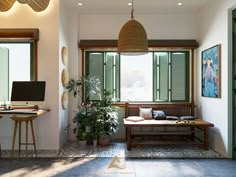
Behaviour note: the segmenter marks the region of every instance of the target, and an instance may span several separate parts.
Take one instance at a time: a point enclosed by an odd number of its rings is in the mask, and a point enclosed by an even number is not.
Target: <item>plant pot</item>
[[[79,147],[84,148],[85,148],[87,144],[87,140],[80,140],[78,141]]]
[[[99,145],[106,146],[110,144],[110,136],[108,135],[104,135],[100,137],[98,141]]]
[[[97,147],[97,143],[98,141],[97,140],[93,140],[93,147]]]

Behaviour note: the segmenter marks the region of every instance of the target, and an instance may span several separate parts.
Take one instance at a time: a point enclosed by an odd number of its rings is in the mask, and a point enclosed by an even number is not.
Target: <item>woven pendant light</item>
[[[50,0],[31,0],[26,3],[35,11],[38,12],[40,12],[46,9],[48,6]]]
[[[33,1],[31,0],[17,0],[19,3],[24,4],[28,3],[29,1]]]
[[[5,12],[7,11],[12,7],[16,0],[0,0],[0,11]]]
[[[133,0],[132,1],[132,5],[131,20],[130,20],[124,24],[120,31],[118,39],[118,47],[117,52],[123,55],[140,55],[148,53],[148,48],[147,35],[145,30],[141,23],[140,23],[134,19],[133,12],[134,12],[133,5]]]

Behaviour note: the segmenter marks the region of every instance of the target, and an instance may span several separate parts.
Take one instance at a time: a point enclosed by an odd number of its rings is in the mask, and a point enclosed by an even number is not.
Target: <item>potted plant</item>
[[[79,141],[82,139],[91,140],[92,135],[91,137],[92,132],[94,119],[96,119],[96,108],[92,101],[87,103],[82,102],[82,103],[78,105],[75,115],[73,119],[73,123],[75,124],[74,131],[75,135],[76,133],[76,137]],[[96,95],[100,96],[100,85],[101,83],[99,79],[95,77],[80,77],[78,80],[70,79],[66,88],[67,88],[70,93],[71,91],[76,99],[79,95],[82,101],[81,94],[81,92],[83,88],[87,91],[87,94],[92,95]]]
[[[112,105],[112,100],[111,93],[106,91],[103,95],[100,101],[98,101],[96,106],[97,108],[97,122],[99,126],[96,127],[98,127],[99,135],[99,144],[102,145],[109,145],[110,143],[110,136],[113,132],[114,133],[118,132],[118,126],[119,124],[118,119],[118,115],[117,110],[118,108]]]
[[[87,143],[86,134],[82,128],[82,127],[78,128],[77,129],[77,133],[76,134],[78,135],[76,135],[78,142],[79,146],[83,148],[85,147]]]
[[[112,105],[112,100],[111,93],[106,91],[102,96],[100,89],[100,85],[101,83],[99,79],[95,77],[87,78],[83,77],[76,81],[72,79],[69,82],[67,88],[69,92],[73,92],[74,97],[77,97],[77,95],[80,95],[82,88],[85,88],[86,94],[84,94],[88,97],[94,95],[98,100],[92,102],[86,103],[82,103],[78,105],[78,109],[73,120],[78,126],[74,129],[80,129],[89,134],[89,138],[87,134],[87,139],[90,140],[92,136],[92,140],[99,140],[99,145],[108,145],[110,142],[110,134],[118,132],[118,118],[117,107]],[[85,131],[87,125],[90,125],[91,131]]]

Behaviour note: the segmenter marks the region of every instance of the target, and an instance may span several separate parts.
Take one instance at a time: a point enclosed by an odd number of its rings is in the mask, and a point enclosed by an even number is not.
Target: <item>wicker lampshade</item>
[[[50,0],[32,0],[27,3],[34,11],[39,12],[40,12],[46,9],[48,5]]]
[[[19,3],[24,4],[28,3],[29,1],[33,1],[31,0],[17,0]]]
[[[124,55],[139,55],[144,54],[148,52],[148,48],[147,35],[145,30],[143,26],[137,21],[132,18],[131,20],[130,20],[126,23],[124,25],[120,31],[118,41],[118,50],[117,48],[118,53],[120,53]]]
[[[16,0],[0,0],[0,11],[4,12],[7,11],[12,7]]]
[[[134,19],[133,12],[134,12],[133,5],[133,0],[132,1],[132,7],[131,16],[131,20],[130,20],[124,24],[119,33],[118,42],[118,47],[117,52],[123,55],[141,55],[147,53],[148,53],[148,48],[147,35],[145,30],[141,23],[140,23]]]

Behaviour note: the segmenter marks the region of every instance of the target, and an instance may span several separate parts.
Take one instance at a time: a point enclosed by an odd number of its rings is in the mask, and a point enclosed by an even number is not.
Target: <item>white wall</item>
[[[61,49],[63,46],[67,47],[68,51],[68,63],[65,65],[63,65],[60,55],[60,65],[59,80],[60,96],[64,91],[69,92],[62,86],[61,81],[61,73],[64,68],[68,69],[69,74],[69,78],[77,79],[80,75],[78,74],[80,70],[79,63],[78,42],[79,38],[78,25],[79,21],[78,17],[78,13],[76,9],[69,9],[65,8],[65,6],[62,0],[60,0],[60,20],[59,47],[59,52],[61,55]],[[72,94],[68,93],[69,98],[69,102],[68,107],[64,110],[62,109],[61,104],[61,97],[59,97],[60,123],[60,145],[63,145],[67,140],[67,138],[74,141],[75,137],[72,131],[71,126],[73,123],[73,119],[77,105],[78,102],[77,99],[73,98]]]
[[[176,13],[178,14],[159,14],[143,15],[139,15],[135,14],[135,19],[141,23],[144,27],[147,33],[148,39],[197,39],[197,32],[196,15],[192,14],[182,14]],[[115,14],[84,14],[79,16],[79,39],[118,39],[118,35],[121,28],[130,18],[130,14],[125,15]],[[125,130],[123,124],[124,110],[122,107],[119,111],[119,120],[120,124],[119,127],[119,131],[117,134],[113,134],[112,138],[117,139],[125,139]],[[73,112],[70,113],[73,114]]]
[[[192,14],[154,14],[150,15],[135,15],[135,19],[141,23],[144,27],[147,33],[148,39],[196,39],[197,35],[197,31],[196,16]],[[97,14],[89,15],[80,15],[79,24],[79,30],[80,39],[118,39],[118,35],[121,28],[130,18],[130,14],[125,15],[113,14]]]
[[[59,54],[58,50],[59,46],[59,5],[58,0],[50,1],[48,8],[42,12],[34,12],[31,8],[26,5],[23,5],[17,2],[15,2],[14,6],[7,12],[0,12],[0,24],[1,28],[39,28],[40,32],[40,39],[38,43],[38,80],[46,80],[46,95],[45,106],[51,109],[51,111],[41,116],[36,120],[34,121],[37,147],[39,149],[59,149],[59,100],[59,79],[58,75],[59,71]],[[12,121],[8,118],[0,119],[0,138],[1,144],[3,149],[10,149],[11,145],[14,125]]]
[[[68,65],[69,69],[69,74],[70,78],[77,79],[79,78],[79,72],[81,72],[81,68],[79,64],[79,59],[80,57],[78,48],[79,34],[79,18],[78,13],[76,10],[72,10],[71,8],[69,15],[69,24],[70,28],[69,31],[69,61]],[[71,125],[73,124],[73,118],[75,114],[75,110],[76,110],[78,104],[78,100],[77,99],[73,97],[73,94],[69,94],[69,104],[68,108],[69,114],[69,118],[68,122],[70,126]],[[68,131],[68,136],[69,140],[73,140],[75,139],[75,135],[73,133],[71,128],[69,128]]]
[[[197,72],[196,74],[198,77],[196,86],[198,91],[197,94],[197,100],[198,112],[200,116],[204,119],[210,122],[214,123],[214,127],[210,133],[210,142],[212,147],[217,151],[226,156],[230,156],[230,151],[231,145],[230,141],[231,135],[227,132],[230,127],[229,121],[232,118],[228,108],[230,107],[228,97],[228,85],[231,80],[228,76],[232,73],[228,73],[230,64],[229,63],[230,59],[228,53],[228,10],[232,8],[236,5],[235,0],[210,0],[198,16],[199,38],[198,36],[199,45],[200,43],[196,60],[197,66]],[[206,49],[218,44],[221,44],[221,99],[201,97],[201,52]]]
[[[67,91],[63,86],[61,81],[61,77],[63,69],[66,69],[68,72],[68,63],[63,64],[62,60],[61,49],[64,47],[69,48],[69,28],[68,9],[65,8],[64,3],[60,0],[59,11],[59,47],[58,51],[59,55],[59,71],[58,75],[59,85],[58,84],[59,90],[59,96],[58,100],[59,104],[59,125],[60,147],[67,141],[67,137],[68,117],[68,107],[65,109],[62,108],[62,101],[61,97],[64,91],[68,92]]]

